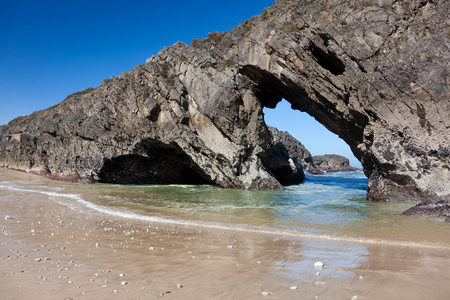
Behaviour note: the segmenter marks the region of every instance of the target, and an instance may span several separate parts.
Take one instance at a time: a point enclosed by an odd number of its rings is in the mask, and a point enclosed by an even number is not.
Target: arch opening
[[[360,161],[356,158],[347,144],[335,134],[326,128],[307,113],[292,109],[290,103],[283,99],[275,108],[263,108],[264,118],[267,125],[275,127],[281,131],[287,131],[295,138],[306,147],[312,156],[335,154],[348,158],[350,162],[350,166],[358,168],[362,168]],[[312,166],[312,159],[308,161]],[[305,165],[303,168],[306,169]]]
[[[126,184],[214,184],[178,145],[169,145],[153,139],[149,139],[140,143],[136,148],[135,153],[115,157],[106,161],[99,173],[99,182],[107,183]]]
[[[301,113],[306,114],[309,121],[307,127],[303,130],[311,131],[309,127],[312,123],[316,129],[320,127],[319,134],[315,139],[330,139],[329,145],[338,145],[342,153],[329,153],[334,152],[332,147],[326,147],[320,151],[312,151],[314,155],[325,154],[339,154],[349,158],[354,165],[359,168],[362,167],[360,162],[363,154],[357,147],[363,139],[363,132],[365,127],[368,122],[368,119],[359,115],[351,110],[345,115],[338,110],[337,106],[323,96],[320,90],[315,90],[313,86],[307,90],[303,85],[295,82],[283,75],[277,76],[256,66],[251,65],[247,65],[240,68],[240,73],[245,75],[255,82],[254,89],[255,96],[258,98],[265,112],[267,112],[266,108],[278,110],[279,103],[283,101],[290,104],[289,111],[293,111],[297,115],[292,118],[297,121],[303,118]],[[321,63],[333,69],[333,73],[341,74],[344,69],[336,62],[331,63],[329,55],[326,59],[318,53]],[[348,95],[334,95],[344,103],[348,103]],[[277,127],[277,123],[269,122],[268,125]],[[305,142],[299,137],[300,143]],[[321,52],[318,50],[310,49],[312,51]],[[283,116],[283,120],[289,119]],[[278,128],[282,130],[288,130],[284,128]],[[295,125],[296,128],[302,125]],[[321,153],[324,151],[328,153]]]

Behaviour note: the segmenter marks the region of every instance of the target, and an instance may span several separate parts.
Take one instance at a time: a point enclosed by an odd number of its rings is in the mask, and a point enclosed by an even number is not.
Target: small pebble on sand
[[[262,292],[261,294],[264,296],[268,296],[271,294],[268,292]]]
[[[315,268],[321,268],[325,265],[321,262],[315,262],[314,265]]]
[[[298,288],[298,286],[291,286],[290,289],[293,290],[297,290]]]

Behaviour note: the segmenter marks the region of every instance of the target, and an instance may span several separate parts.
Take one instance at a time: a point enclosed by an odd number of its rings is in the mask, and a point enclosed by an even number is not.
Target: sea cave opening
[[[105,161],[103,166],[99,173],[99,182],[107,183],[126,184],[214,184],[195,163],[191,160],[187,154],[182,151],[178,145],[166,144],[156,140],[150,139],[146,139],[136,146],[135,153],[127,155],[118,156]]]

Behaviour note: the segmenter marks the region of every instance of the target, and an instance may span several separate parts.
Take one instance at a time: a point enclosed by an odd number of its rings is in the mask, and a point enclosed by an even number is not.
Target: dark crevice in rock
[[[313,43],[312,42],[308,50],[310,50],[313,57],[319,65],[331,72],[334,75],[340,75],[344,73],[345,71],[345,66],[343,62],[333,53],[329,51],[327,52],[322,49]]]
[[[49,131],[44,131],[44,133],[48,134],[54,137],[56,137],[57,136],[56,131],[51,132]]]
[[[79,135],[78,137],[84,140],[89,141],[95,141],[95,139],[93,138],[91,138],[84,136]]]
[[[147,117],[150,121],[155,122],[158,120],[159,115],[161,111],[161,109],[159,105],[155,105],[151,110],[149,116]]]
[[[332,39],[330,35],[327,33],[320,33],[318,34],[319,36],[323,41],[325,46],[327,47],[329,45],[329,41]]]

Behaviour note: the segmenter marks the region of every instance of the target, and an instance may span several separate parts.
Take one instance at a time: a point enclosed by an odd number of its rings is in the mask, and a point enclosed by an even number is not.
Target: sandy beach
[[[92,211],[80,213],[41,194],[27,194],[16,191],[4,191],[0,192],[1,229],[0,258],[0,299],[262,299],[450,299],[450,250],[446,247],[426,247],[329,240],[214,228],[161,224],[108,216]],[[8,170],[8,180],[43,180],[43,177]],[[315,262],[323,262],[323,267],[314,267]]]

